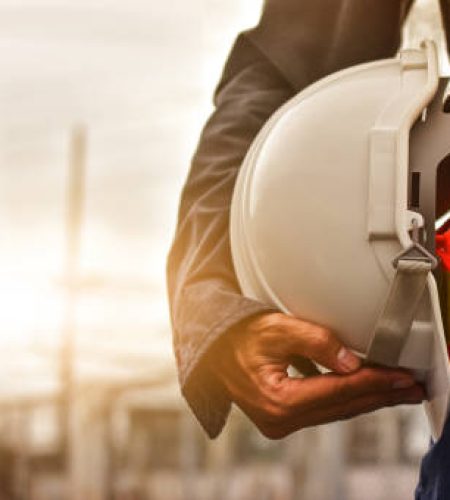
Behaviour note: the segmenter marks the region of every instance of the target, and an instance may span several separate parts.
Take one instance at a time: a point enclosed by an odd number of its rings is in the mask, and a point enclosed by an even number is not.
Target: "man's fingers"
[[[288,419],[278,425],[268,425],[264,430],[265,434],[272,438],[278,439],[286,436],[291,433],[307,427],[324,424],[340,420],[345,420],[366,413],[372,412],[382,408],[405,404],[417,404],[421,402],[425,399],[425,391],[421,385],[416,384],[412,387],[407,389],[402,389],[392,390],[386,393],[365,395],[351,401],[330,405],[330,406],[308,412],[301,412],[297,415],[293,415]]]
[[[358,414],[397,404],[419,402],[424,396],[423,389],[416,384],[411,374],[405,370],[374,367],[361,367],[359,359],[345,348],[329,330],[279,313],[272,313],[253,319],[240,335],[229,335],[214,366],[233,401],[247,414],[263,433],[269,437],[280,437],[303,427],[348,418]],[[302,378],[289,377],[285,370],[291,363],[303,374],[309,376]],[[318,375],[311,360],[332,370],[330,374]]]
[[[288,336],[291,343],[291,347],[298,354],[312,360],[329,369],[339,373],[349,373],[357,370],[361,366],[361,362],[359,358],[349,350],[342,345],[331,331],[324,327],[308,323],[293,317],[287,317],[286,326],[290,332]]]
[[[347,375],[328,374],[304,379],[283,379],[277,389],[278,398],[295,411],[296,407],[305,410],[313,410],[336,403],[344,403],[367,395],[379,393],[387,393],[393,390],[412,388],[416,383],[412,375],[407,371],[379,368],[363,368],[358,371]]]
[[[390,391],[386,393],[381,393],[366,395],[347,402],[333,405],[328,408],[313,412],[307,417],[311,422],[305,421],[305,425],[316,425],[312,422],[325,423],[337,420],[343,420],[351,418],[364,413],[372,412],[385,407],[389,407],[404,404],[417,404],[421,402],[425,399],[425,392],[423,388],[420,384],[416,384],[412,387],[407,389],[399,389]]]

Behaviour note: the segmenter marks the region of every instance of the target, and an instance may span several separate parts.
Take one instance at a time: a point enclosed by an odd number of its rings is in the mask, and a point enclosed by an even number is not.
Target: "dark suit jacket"
[[[266,0],[259,24],[253,29],[239,35],[226,64],[215,95],[215,110],[205,126],[181,198],[177,230],[168,261],[168,286],[171,308],[174,344],[182,391],[198,419],[211,437],[217,436],[224,425],[230,406],[230,399],[213,370],[207,367],[204,361],[211,349],[234,326],[251,316],[272,308],[241,296],[232,265],[228,232],[229,209],[233,187],[241,163],[251,142],[263,124],[280,105],[314,81],[334,71],[356,64],[395,55],[400,43],[401,28],[413,0]],[[446,13],[449,0],[441,0]]]

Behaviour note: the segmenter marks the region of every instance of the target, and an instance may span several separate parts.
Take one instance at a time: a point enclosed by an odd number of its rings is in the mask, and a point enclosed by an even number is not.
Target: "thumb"
[[[322,366],[338,373],[349,373],[355,371],[361,367],[361,359],[344,346],[329,329],[318,325],[301,320],[296,318],[290,317],[288,327],[290,341],[292,342],[292,348],[295,353],[310,359],[314,361]]]

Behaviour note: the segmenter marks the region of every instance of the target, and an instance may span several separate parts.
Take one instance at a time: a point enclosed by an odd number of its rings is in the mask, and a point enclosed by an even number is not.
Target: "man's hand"
[[[247,415],[265,436],[272,439],[279,439],[301,428],[349,418],[365,412],[370,412],[386,406],[420,403],[425,397],[425,391],[406,370],[362,367],[358,357],[343,347],[331,332],[325,328],[279,313],[269,313],[252,319],[236,328],[217,345],[210,358],[214,371],[224,384],[231,398]],[[286,369],[293,364],[303,375],[313,375],[306,378],[289,377]],[[334,372],[320,375],[311,360]]]

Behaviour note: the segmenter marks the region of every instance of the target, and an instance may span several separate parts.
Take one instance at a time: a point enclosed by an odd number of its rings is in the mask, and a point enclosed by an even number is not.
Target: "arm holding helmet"
[[[229,212],[234,184],[242,161],[253,139],[271,114],[306,84],[305,76],[311,80],[319,78],[326,68],[289,75],[284,72],[283,60],[278,64],[272,63],[276,55],[270,52],[273,45],[263,29],[239,36],[226,66],[215,96],[215,110],[204,128],[182,195],[177,231],[168,261],[168,283],[175,348],[182,392],[210,437],[216,437],[224,425],[232,400],[242,409],[266,436],[273,438],[282,437],[300,428],[346,418],[385,406],[403,403],[417,403],[424,398],[423,390],[405,371],[374,368],[360,368],[360,361],[342,346],[330,331],[320,326],[287,316],[266,305],[242,296],[232,266],[228,229]],[[286,373],[289,365],[295,366],[307,378],[292,378]],[[331,374],[319,375],[312,360],[331,370]],[[339,62],[343,66],[351,63],[350,57],[362,58],[351,51]],[[316,12],[311,1],[295,3],[308,11]],[[322,39],[320,33],[313,31],[319,44]],[[314,61],[305,59],[304,64],[313,67]],[[340,4],[332,0],[330,8]],[[266,10],[275,4],[269,0]],[[376,52],[365,57],[377,58]]]
[[[181,198],[177,230],[169,257],[167,271],[175,352],[177,359],[181,389],[195,414],[211,437],[217,436],[223,426],[230,407],[230,397],[214,371],[208,368],[205,361],[211,346],[232,327],[244,319],[275,309],[242,296],[237,283],[231,259],[228,230],[229,212],[234,183],[240,166],[250,144],[263,124],[275,110],[293,95],[294,90],[244,34],[236,41],[215,96],[216,109],[204,127]]]
[[[423,390],[414,384],[410,375],[403,372],[369,368],[352,373],[359,368],[359,360],[339,343],[329,330],[274,311],[271,307],[241,296],[231,261],[228,231],[228,219],[233,187],[240,165],[253,138],[270,115],[293,94],[293,89],[266,58],[245,37],[237,41],[240,56],[246,61],[242,68],[228,66],[216,96],[216,110],[204,129],[182,197],[178,229],[168,263],[169,292],[171,297],[175,349],[178,362],[182,391],[211,438],[219,433],[224,423],[232,401],[236,402],[266,436],[281,437],[299,428],[348,417],[387,405],[420,401],[423,397]],[[287,365],[295,365],[304,375],[317,375],[311,359],[342,375],[323,375],[304,379],[287,377]]]

